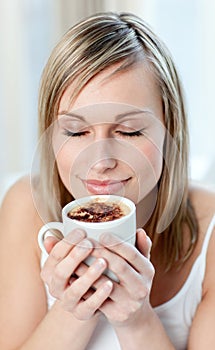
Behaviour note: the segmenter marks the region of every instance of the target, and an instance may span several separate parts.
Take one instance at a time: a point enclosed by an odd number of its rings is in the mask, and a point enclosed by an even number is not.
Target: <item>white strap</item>
[[[214,215],[210,223],[207,231],[205,236],[202,248],[201,255],[206,255],[207,253],[208,245],[215,226],[215,215]]]

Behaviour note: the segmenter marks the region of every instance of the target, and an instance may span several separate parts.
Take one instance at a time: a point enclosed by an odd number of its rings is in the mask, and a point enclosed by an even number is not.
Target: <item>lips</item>
[[[128,179],[122,180],[104,180],[102,181],[94,179],[86,180],[82,180],[87,189],[90,193],[97,194],[108,194],[115,193],[119,191],[123,188],[130,179],[129,177]]]

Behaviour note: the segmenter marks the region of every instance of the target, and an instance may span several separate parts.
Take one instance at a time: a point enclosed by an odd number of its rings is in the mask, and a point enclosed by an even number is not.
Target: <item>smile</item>
[[[82,180],[82,181],[89,192],[93,194],[108,194],[115,193],[122,189],[127,183],[131,178],[127,178],[129,179],[121,180],[106,180],[102,181],[94,179],[90,180]]]

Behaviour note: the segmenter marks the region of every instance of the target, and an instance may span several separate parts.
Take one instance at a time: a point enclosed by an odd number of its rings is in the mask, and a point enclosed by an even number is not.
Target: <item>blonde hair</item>
[[[147,229],[155,245],[162,240],[163,250],[163,262],[167,269],[174,265],[177,261],[184,262],[191,253],[196,242],[198,230],[194,211],[188,197],[188,138],[187,125],[181,85],[171,56],[164,44],[153,32],[143,20],[132,14],[100,13],[87,18],[83,20],[68,30],[54,49],[48,61],[43,73],[41,84],[39,100],[39,126],[40,136],[43,140],[41,152],[40,188],[51,219],[59,219],[61,209],[72,197],[65,188],[59,176],[54,157],[51,141],[51,125],[57,116],[60,100],[67,87],[75,80],[76,84],[72,98],[74,99],[89,80],[101,71],[117,62],[121,62],[119,70],[127,69],[139,61],[149,63],[158,83],[163,104],[165,127],[177,147],[171,148],[170,138],[166,138],[164,150],[164,166],[158,186],[158,195],[156,207],[147,225]],[[190,244],[185,253],[182,254],[183,242],[182,227],[188,226],[190,235]],[[168,221],[175,209],[174,218],[169,224]],[[180,196],[180,206],[176,205]],[[158,232],[164,232],[160,236]]]

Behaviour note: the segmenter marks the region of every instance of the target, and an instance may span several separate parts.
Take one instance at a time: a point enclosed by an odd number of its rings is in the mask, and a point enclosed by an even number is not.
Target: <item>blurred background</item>
[[[53,47],[64,32],[77,21],[87,15],[102,11],[131,11],[146,20],[167,45],[172,53],[184,86],[189,119],[191,148],[190,161],[190,177],[194,180],[202,182],[215,188],[215,103],[215,90],[214,86],[215,76],[215,2],[210,0],[76,0],[0,0],[0,201],[9,186],[20,176],[30,172],[32,159],[37,141],[37,102],[39,82],[42,70]]]

